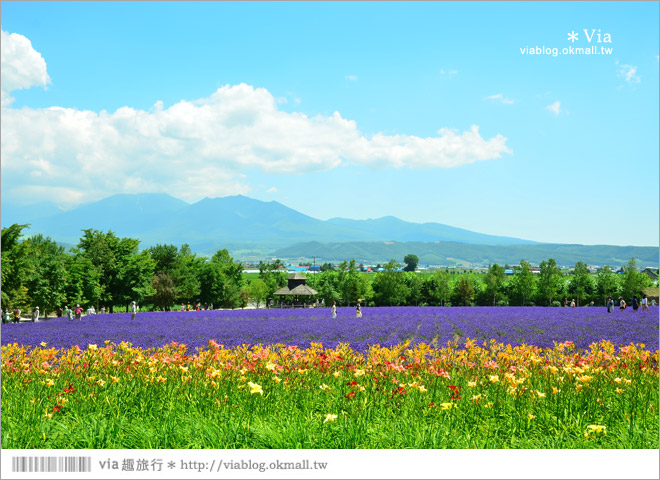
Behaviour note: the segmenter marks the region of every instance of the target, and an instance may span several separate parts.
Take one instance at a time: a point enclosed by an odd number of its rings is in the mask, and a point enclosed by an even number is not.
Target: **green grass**
[[[521,382],[515,395],[511,393],[503,370],[497,372],[456,366],[447,372],[451,378],[435,374],[435,369],[412,362],[402,371],[387,369],[382,362],[366,363],[357,356],[328,364],[318,352],[304,362],[288,360],[286,369],[276,375],[267,369],[266,361],[255,361],[249,354],[234,351],[219,363],[207,357],[197,364],[175,354],[173,362],[162,362],[171,352],[154,363],[134,363],[135,351],[108,353],[107,349],[83,353],[75,369],[63,366],[59,374],[52,370],[10,371],[3,356],[2,409],[2,448],[173,448],[461,448],[573,449],[606,448],[658,449],[658,373],[631,366],[619,371],[592,370],[588,381],[579,373],[552,372],[533,365],[515,377]],[[590,425],[606,425],[606,434],[587,435]],[[244,358],[243,370],[220,366]],[[251,393],[250,381],[262,387],[263,394]],[[328,414],[338,415],[334,421],[325,421]],[[216,377],[209,376],[210,369],[219,369]],[[461,398],[451,400],[455,388]],[[79,367],[82,361],[89,364],[85,369]],[[495,382],[489,374],[498,374]],[[449,404],[457,408],[442,409]]]

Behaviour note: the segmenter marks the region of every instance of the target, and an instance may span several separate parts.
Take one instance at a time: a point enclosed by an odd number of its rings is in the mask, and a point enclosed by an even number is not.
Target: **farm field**
[[[56,318],[46,322],[2,325],[2,448],[554,448],[658,448],[658,312],[611,312],[595,308],[390,308],[364,309],[364,317],[356,320],[353,309],[339,308],[338,320],[329,319],[329,309],[204,311],[196,312],[140,313],[133,323],[127,313],[86,317],[78,323]]]

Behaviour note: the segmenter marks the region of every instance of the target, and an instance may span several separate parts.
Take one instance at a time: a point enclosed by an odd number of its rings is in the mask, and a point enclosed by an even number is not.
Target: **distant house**
[[[648,267],[643,270],[640,272],[646,275],[650,278],[655,281],[658,281],[659,277],[659,273],[658,269],[653,269]]]
[[[310,305],[314,300],[314,296],[318,294],[317,291],[306,285],[307,277],[299,273],[295,273],[287,277],[287,285],[274,292],[274,296],[278,297],[282,303],[292,306],[300,306],[304,304]]]
[[[659,287],[644,287],[646,288],[642,288],[642,293],[646,295],[650,304],[653,299],[656,303],[656,304],[660,303],[659,292]]]
[[[514,274],[514,271],[511,269],[505,269],[504,273],[506,274],[504,275],[510,276]]]

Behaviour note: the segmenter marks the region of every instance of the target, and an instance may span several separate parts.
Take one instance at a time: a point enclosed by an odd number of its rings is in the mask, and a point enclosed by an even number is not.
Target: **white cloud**
[[[504,97],[503,94],[499,93],[497,94],[491,95],[487,97],[486,98],[486,99],[499,101],[500,103],[505,104],[514,104],[515,102],[514,100]]]
[[[1,53],[0,66],[1,76],[0,80],[1,88],[1,103],[3,107],[11,104],[14,99],[8,94],[12,91],[19,89],[25,89],[35,86],[45,86],[49,83],[50,79],[47,73],[46,63],[40,53],[34,50],[29,39],[19,34],[1,31]]]
[[[12,185],[28,185],[35,196],[47,197],[62,203],[96,199],[115,193],[155,192],[164,191],[192,202],[200,198],[250,192],[250,188],[244,172],[254,169],[270,174],[294,174],[332,170],[343,163],[364,165],[376,168],[448,168],[497,158],[510,151],[502,134],[486,140],[482,138],[476,125],[464,133],[442,128],[437,136],[427,137],[376,134],[369,138],[360,132],[355,122],[343,118],[337,111],[331,116],[309,117],[301,113],[289,113],[278,110],[277,101],[267,90],[242,84],[221,87],[209,97],[194,101],[182,101],[165,109],[160,101],[148,112],[124,106],[113,113],[85,111],[59,107],[43,109],[4,109],[1,127],[4,193],[12,194]]]
[[[190,201],[208,197],[250,193],[247,172],[257,170],[269,174],[296,174],[331,170],[343,164],[365,165],[374,168],[447,168],[497,158],[510,151],[502,134],[489,139],[481,138],[477,125],[464,132],[441,128],[436,136],[424,138],[408,135],[362,135],[354,121],[345,119],[337,112],[330,116],[314,116],[278,110],[278,106],[286,101],[285,97],[276,98],[265,89],[244,84],[220,87],[209,97],[193,101],[181,101],[167,108],[159,100],[148,112],[125,106],[111,113],[86,111],[63,107],[11,109],[9,91],[49,83],[45,61],[24,36],[2,31],[2,106],[1,139],[3,196],[27,196],[37,201],[46,199],[68,206],[117,193],[166,192]],[[301,99],[287,92],[295,105]],[[273,186],[267,191],[274,194],[278,190]]]
[[[632,84],[641,83],[641,77],[637,73],[637,67],[635,66],[625,64],[621,64],[617,61],[616,63],[618,67],[617,72],[617,76],[624,79],[627,83]]]
[[[346,75],[344,78],[347,80],[354,82],[356,82],[358,81],[358,77],[354,75]]]
[[[442,75],[455,75],[459,72],[456,70],[448,70],[440,69],[439,73]]]
[[[553,114],[558,115],[562,112],[559,101],[555,101],[555,102],[547,106],[546,105],[546,109],[553,113]]]
[[[278,191],[279,190],[275,187],[272,187],[265,191],[268,193],[277,193]]]

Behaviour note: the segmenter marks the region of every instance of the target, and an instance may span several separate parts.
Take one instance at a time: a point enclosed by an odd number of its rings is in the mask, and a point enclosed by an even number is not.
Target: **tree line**
[[[22,231],[28,226],[15,224],[2,230],[2,280],[1,303],[3,310],[18,307],[25,312],[39,305],[42,313],[48,314],[65,305],[104,307],[112,313],[117,306],[126,306],[133,300],[145,308],[167,310],[178,304],[209,304],[222,308],[242,308],[252,302],[259,306],[266,304],[276,290],[285,285],[288,274],[280,260],[260,263],[258,277],[248,282],[242,274],[243,266],[232,258],[226,249],[219,250],[209,258],[194,254],[188,246],[158,245],[139,251],[139,240],[119,237],[110,231],[84,230],[78,245],[67,251],[50,238],[38,234],[23,240]],[[594,277],[583,262],[577,262],[570,276],[562,273],[554,259],[541,262],[538,274],[533,274],[530,262],[522,260],[512,275],[506,276],[504,267],[493,263],[485,274],[468,273],[453,275],[446,270],[439,270],[432,274],[415,273],[416,256],[407,254],[405,267],[393,260],[384,265],[381,272],[369,274],[362,273],[354,259],[336,266],[325,264],[320,272],[308,275],[307,285],[318,291],[317,300],[330,306],[334,300],[340,305],[354,305],[358,302],[369,306],[474,305],[532,305],[559,306],[565,298],[574,299],[579,306],[590,304],[604,305],[607,297],[631,299],[633,295],[640,295],[643,287],[652,285],[652,281],[637,270],[635,259],[630,259],[621,275],[605,265]]]

